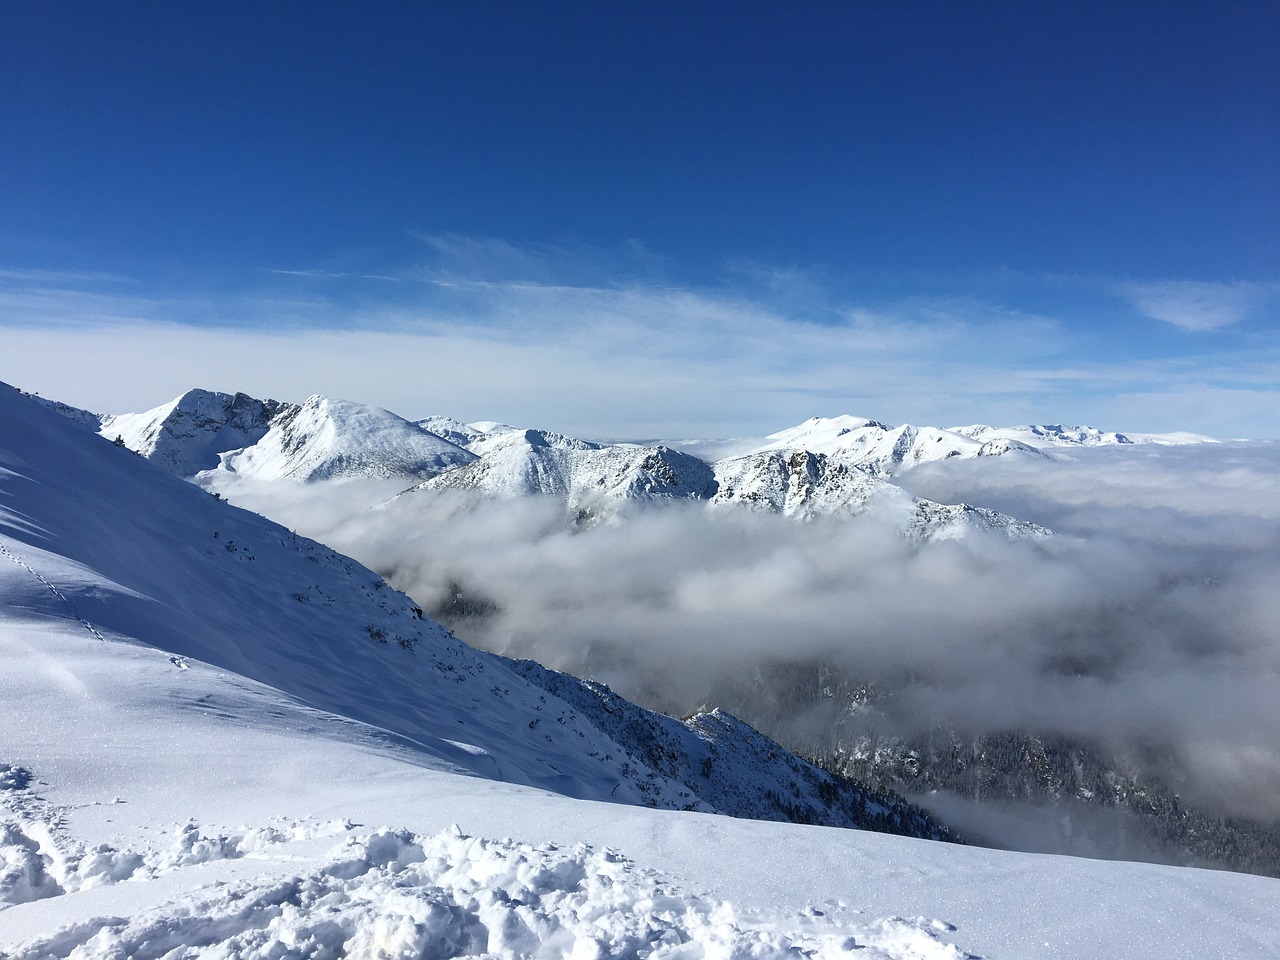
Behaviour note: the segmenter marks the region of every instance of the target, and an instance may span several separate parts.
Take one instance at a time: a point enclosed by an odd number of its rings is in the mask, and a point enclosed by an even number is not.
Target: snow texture
[[[11,960],[44,960],[48,958],[160,960],[171,956],[268,960],[285,957],[449,958],[463,956],[604,958],[647,957],[659,960],[730,957],[776,960],[805,956],[820,960],[854,954],[868,958],[957,958],[969,956],[937,938],[951,929],[946,923],[889,919],[868,927],[828,920],[820,911],[797,919],[789,930],[753,922],[728,903],[686,891],[664,875],[640,867],[615,851],[579,844],[569,848],[470,837],[455,827],[430,837],[386,828],[345,841],[316,868],[303,873],[202,887],[133,917],[102,917],[15,945]]]

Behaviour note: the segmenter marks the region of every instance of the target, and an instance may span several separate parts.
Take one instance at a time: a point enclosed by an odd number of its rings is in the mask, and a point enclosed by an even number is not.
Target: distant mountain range
[[[691,444],[687,452],[677,443],[602,443],[494,422],[465,423],[442,415],[410,421],[380,408],[316,395],[299,405],[195,389],[143,413],[99,415],[53,403],[58,412],[127,447],[181,477],[232,475],[248,479],[310,481],[363,477],[404,479],[414,492],[467,491],[495,497],[558,497],[573,520],[591,522],[629,505],[703,501],[713,507],[740,506],[806,519],[822,516],[854,517],[874,506],[880,514],[890,516],[904,535],[925,540],[962,536],[971,531],[995,532],[1013,538],[1046,535],[1046,529],[978,506],[937,503],[912,496],[893,483],[894,475],[923,464],[997,456],[1052,457],[1056,448],[1137,443],[1209,442],[1210,438],[1184,434],[1133,436],[1086,427],[1043,425],[1003,428],[975,425],[946,429],[906,424],[897,427],[857,417],[816,418],[756,440]],[[728,455],[708,457],[712,449]]]

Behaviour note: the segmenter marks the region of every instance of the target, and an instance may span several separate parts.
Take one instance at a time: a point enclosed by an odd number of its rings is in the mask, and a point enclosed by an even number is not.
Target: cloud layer
[[[440,262],[392,274],[275,269],[262,291],[234,296],[146,295],[126,279],[25,271],[0,273],[0,319],[9,381],[102,413],[144,409],[195,386],[296,401],[316,392],[374,403],[411,417],[437,414],[535,424],[572,434],[609,438],[761,435],[817,415],[855,414],[897,423],[1009,423],[1074,421],[1133,431],[1187,430],[1225,436],[1276,436],[1280,345],[1267,331],[1205,351],[1152,353],[1140,328],[1156,326],[1137,317],[1116,328],[1141,341],[1139,350],[1073,320],[1069,311],[1016,308],[1009,285],[963,296],[940,292],[875,300],[847,290],[841,297],[817,274],[736,266],[723,287],[695,288],[665,282],[661,260],[640,250],[592,258],[575,249],[524,250],[493,242],[436,239],[430,246]],[[1145,310],[1199,309],[1204,331],[1268,288],[1162,284],[1126,292]]]
[[[231,490],[241,502],[291,523],[381,570],[428,607],[461,601],[488,612],[459,626],[466,640],[603,680],[627,695],[674,713],[753,696],[794,739],[821,744],[834,705],[787,715],[788,685],[871,682],[896,694],[888,706],[891,730],[906,733],[940,722],[970,733],[1031,730],[1163,748],[1178,760],[1169,772],[1186,798],[1232,813],[1280,818],[1280,595],[1280,449],[1272,445],[1210,447],[1097,451],[1048,465],[1003,458],[912,471],[916,490],[947,499],[966,499],[1056,527],[1060,534],[1049,543],[1014,543],[980,537],[921,546],[909,544],[872,516],[853,523],[800,523],[736,511],[654,510],[575,534],[566,528],[560,505],[540,502],[477,502],[417,495],[365,510],[358,487]],[[386,486],[362,491],[367,504],[387,494]]]

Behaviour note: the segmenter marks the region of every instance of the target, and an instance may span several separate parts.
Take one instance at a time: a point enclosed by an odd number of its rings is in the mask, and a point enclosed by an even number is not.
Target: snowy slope
[[[471,443],[469,449],[480,454],[479,461],[425,482],[414,489],[426,491],[445,490],[475,491],[500,498],[540,495],[563,499],[571,511],[605,511],[611,503],[705,499],[715,491],[714,470],[705,462],[665,447],[607,446],[538,430],[513,430],[484,437]]]
[[[316,708],[380,727],[439,759],[489,777],[536,785],[574,795],[676,808],[715,809],[699,799],[692,769],[669,768],[674,777],[660,776],[635,756],[640,745],[613,740],[584,716],[511,671],[502,659],[464,646],[370,572],[349,560],[258,517],[227,505],[42,411],[6,390],[4,456],[22,464],[22,472],[4,478],[12,498],[0,521],[17,525],[9,552],[32,576],[15,584],[22,606],[48,601],[53,589],[36,575],[42,568],[76,564],[75,583],[54,597],[78,614],[90,632],[148,643],[176,657],[198,659],[283,691]],[[818,784],[791,772],[776,780],[738,765],[739,772],[771,788],[816,804]],[[760,806],[751,816],[786,816],[785,810]],[[564,677],[556,685],[570,689],[582,681]]]
[[[142,413],[113,415],[102,418],[99,432],[109,439],[120,438],[124,445],[171,473],[181,477],[217,466],[220,452],[236,449],[257,442],[266,434],[274,416],[296,408],[273,400],[258,400],[241,393],[233,395],[194,388],[169,402]]]
[[[1049,535],[1045,528],[992,511],[963,504],[949,505],[914,497],[898,486],[832,456],[804,451],[768,451],[719,461],[714,465],[718,487],[712,504],[745,506],[809,520],[821,517],[852,517],[873,509],[892,520],[902,533],[917,539],[935,540],[959,537],[972,530],[1000,533],[1012,539]]]
[[[472,425],[446,416],[433,416],[413,421],[415,425],[422,429],[465,449],[474,441],[486,436],[486,432]]]
[[[514,670],[567,702],[618,741],[637,745],[637,754],[649,767],[674,779],[686,778],[689,770],[697,773],[690,786],[718,811],[734,816],[869,829],[939,840],[955,839],[949,830],[896,795],[872,791],[835,777],[807,762],[722,710],[699,713],[683,722],[631,704],[602,684],[580,680],[548,669],[533,661],[511,661]],[[778,784],[792,784],[791,789],[778,791]]]
[[[46,399],[33,394],[25,394],[43,406],[71,420],[86,429],[96,432],[101,428],[103,421],[110,418],[105,415],[98,414],[57,401]]]
[[[647,776],[624,777],[617,761],[592,758],[626,752],[486,654],[472,650],[420,615],[409,600],[352,561],[248,512],[230,506],[47,413],[3,386],[0,390],[5,500],[0,519],[10,559],[27,572],[5,591],[10,605],[45,612],[72,612],[90,634],[150,644],[168,655],[210,663],[283,691],[310,706],[390,730],[428,755],[484,775],[594,796],[680,806],[692,800],[683,789]],[[538,737],[540,757],[529,751],[528,724],[548,716],[554,721]]]
[[[251,446],[223,455],[218,469],[261,480],[291,479],[305,482],[353,477],[424,479],[473,461],[475,455],[381,408],[314,395],[299,407],[284,411],[272,420],[269,430]]]
[[[619,748],[575,710],[493,660],[463,649],[357,565],[203,494],[0,388],[0,597],[0,947],[10,958],[430,956],[810,956],[1019,958],[1273,956],[1280,939],[1276,880],[1220,873],[1003,853],[862,832],[773,824],[570,799],[510,780],[590,795],[639,793],[641,759],[589,755]]]

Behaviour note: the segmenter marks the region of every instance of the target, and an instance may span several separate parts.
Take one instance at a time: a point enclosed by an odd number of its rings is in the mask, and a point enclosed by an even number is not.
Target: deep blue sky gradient
[[[487,281],[670,287],[756,298],[798,321],[840,322],[847,309],[933,296],[1050,317],[1115,360],[1197,356],[1273,332],[1280,259],[1280,9],[1274,2],[1046,3],[121,3],[9,2],[0,11],[0,270],[126,277],[129,291],[215,301],[164,319],[234,322],[226,297],[259,296],[323,303],[313,322],[342,325],[345,308],[446,302],[356,276],[455,276]],[[1137,327],[1115,284],[1208,284],[1213,298],[1244,285],[1249,306],[1210,333],[1154,322]]]
[[[1219,280],[1271,278],[1280,259],[1280,74],[1280,9],[1274,4],[1020,4],[514,4],[56,4],[6,4],[2,63],[7,150],[0,151],[0,217],[8,243],[131,272],[148,263],[225,268],[302,264],[395,247],[405,230],[499,237],[521,244],[565,237],[604,248],[637,237],[694,280],[704,280],[729,259],[825,265],[837,270],[1022,270]]]

